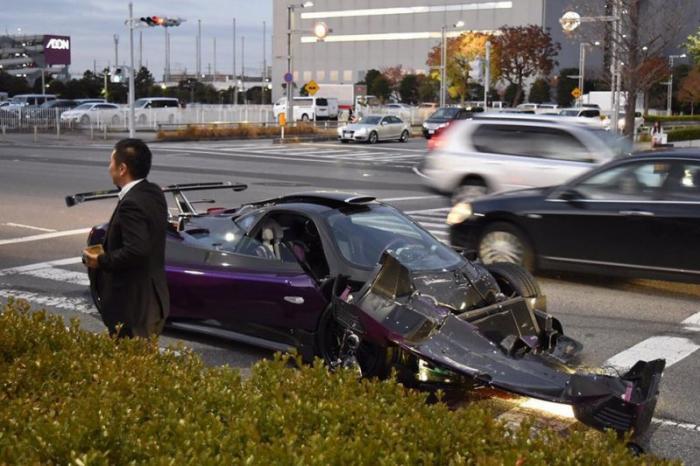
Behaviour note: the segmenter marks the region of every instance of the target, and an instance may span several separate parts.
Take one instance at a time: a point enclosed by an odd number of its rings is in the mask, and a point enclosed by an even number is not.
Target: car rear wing
[[[203,183],[189,183],[170,185],[161,188],[164,193],[172,193],[181,215],[196,215],[198,211],[193,207],[193,203],[182,193],[190,191],[195,191],[225,189],[231,189],[236,192],[248,189],[246,184],[227,182],[205,182]],[[66,206],[71,207],[84,202],[104,199],[117,198],[119,194],[119,190],[115,189],[114,190],[98,191],[74,194],[65,197]]]

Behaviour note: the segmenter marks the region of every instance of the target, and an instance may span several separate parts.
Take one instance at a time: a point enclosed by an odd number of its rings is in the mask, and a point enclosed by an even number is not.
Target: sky
[[[233,39],[232,20],[236,18],[237,39],[236,48],[236,67],[239,74],[241,66],[241,36],[245,36],[245,72],[251,75],[261,74],[263,59],[263,21],[267,22],[267,65],[271,64],[272,0],[160,0],[140,1],[134,2],[134,17],[154,16],[180,17],[186,19],[180,26],[170,28],[171,72],[183,71],[194,72],[196,68],[196,46],[197,20],[202,20],[202,70],[207,73],[209,64],[213,67],[213,40],[216,36],[217,73],[231,73],[233,58]],[[94,60],[99,71],[114,62],[114,34],[119,34],[118,55],[120,64],[129,63],[129,32],[124,23],[128,16],[128,0],[0,0],[0,34],[17,34],[20,27],[22,34],[46,34],[67,35],[71,37],[71,74],[80,75],[87,69],[92,70]],[[151,27],[134,31],[134,60],[138,67],[139,43],[139,31],[143,31],[143,65],[147,65],[157,80],[162,78],[165,56],[164,27]]]

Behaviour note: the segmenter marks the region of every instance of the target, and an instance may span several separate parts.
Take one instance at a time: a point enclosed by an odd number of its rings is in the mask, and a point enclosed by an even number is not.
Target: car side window
[[[666,185],[666,199],[670,200],[679,201],[700,202],[700,163],[683,162],[679,164],[678,170],[676,171],[677,175],[671,177]]]
[[[536,128],[522,125],[485,124],[478,127],[472,137],[472,143],[478,151],[483,152],[510,155],[534,157],[542,157],[541,147],[545,145],[544,141],[540,141],[543,136]]]
[[[617,166],[595,174],[577,184],[574,188],[583,197],[590,200],[613,201],[634,200],[645,201],[659,199],[664,185],[671,172],[671,164],[667,162],[640,162]]]
[[[541,137],[537,141],[539,145],[536,150],[544,157],[552,159],[593,163],[595,160],[594,156],[590,153],[586,146],[581,143],[573,134],[556,128],[537,128],[536,131],[540,133]]]

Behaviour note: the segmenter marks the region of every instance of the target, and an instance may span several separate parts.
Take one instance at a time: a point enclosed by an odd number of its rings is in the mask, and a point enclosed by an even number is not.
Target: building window
[[[296,82],[300,81],[299,80],[299,73],[298,71],[294,71],[293,74],[293,80]]]
[[[421,6],[380,8],[349,10],[306,12],[301,14],[301,19],[319,19],[349,17],[360,17],[393,15],[427,13],[440,13],[482,10],[511,9],[513,1],[496,1],[494,2],[468,3],[451,5]]]
[[[352,82],[352,70],[345,70],[343,73],[343,81],[346,82]]]
[[[337,81],[338,81],[339,74],[337,70],[334,70],[330,71],[330,81],[336,82]]]
[[[312,76],[312,72],[310,71],[304,71],[303,74],[303,80],[304,82],[308,82],[310,81]]]
[[[326,79],[326,75],[325,70],[317,70],[316,73],[316,79],[319,81],[323,81]]]

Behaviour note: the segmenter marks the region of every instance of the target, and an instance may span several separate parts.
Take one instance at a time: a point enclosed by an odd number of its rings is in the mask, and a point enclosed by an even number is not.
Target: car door
[[[218,224],[191,224],[181,231],[179,240],[169,241],[167,253],[168,262],[167,273],[171,297],[171,317],[201,321],[213,321],[225,327],[249,332],[261,327],[270,328],[298,328],[311,325],[310,320],[297,319],[299,311],[314,311],[316,316],[324,308],[316,285],[296,261],[258,254],[261,244],[259,237],[266,218],[257,217],[251,231],[247,232],[232,222],[218,220]]]
[[[391,124],[390,122],[391,130],[391,138],[395,138],[397,139],[400,137],[403,130],[403,121],[399,118],[395,116],[391,116]]]
[[[653,255],[655,267],[672,271],[684,270],[696,280],[700,280],[700,249],[697,245],[700,238],[700,161],[684,160],[677,160],[674,164],[671,174],[664,186],[663,196],[655,211],[656,221],[657,245],[655,249],[649,252]]]
[[[392,129],[391,126],[391,116],[384,116],[381,120],[377,127],[378,135],[381,140],[385,140],[391,138]]]
[[[659,225],[656,215],[663,185],[670,172],[670,164],[644,160],[629,160],[624,163],[614,164],[555,190],[549,196],[542,211],[527,214],[537,224],[532,233],[538,256],[546,262],[557,264],[571,264],[581,267],[594,267],[599,271],[601,267],[610,267],[618,269],[629,269],[651,267],[656,261],[654,251],[658,246]]]

